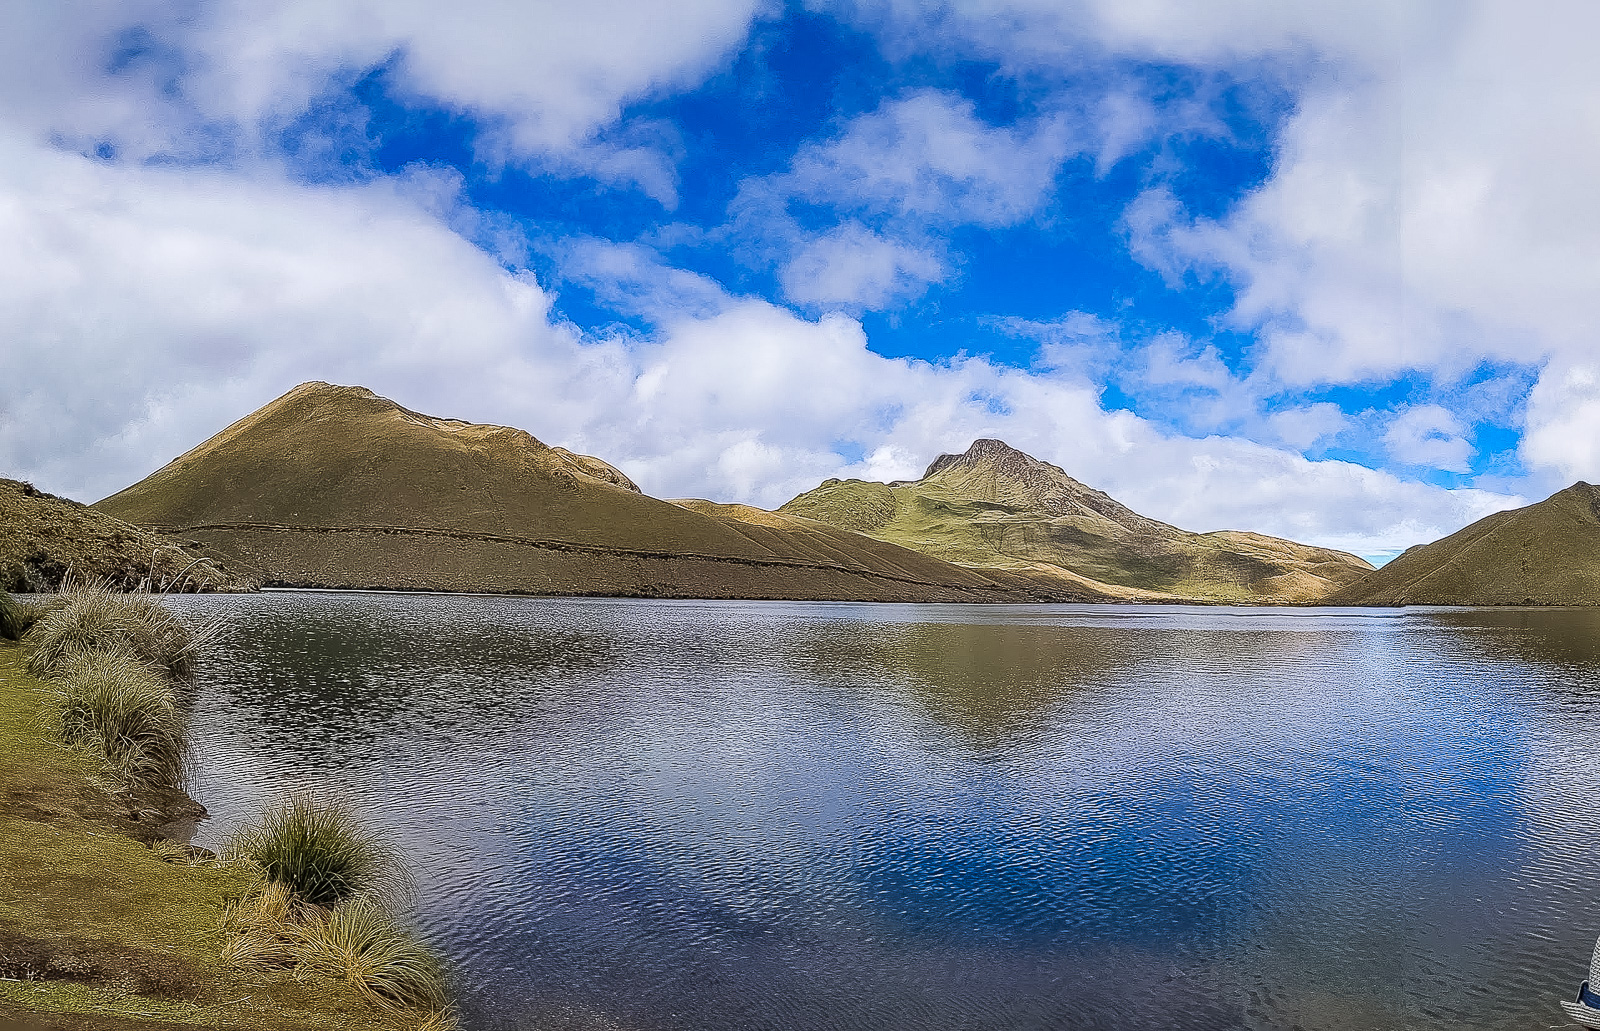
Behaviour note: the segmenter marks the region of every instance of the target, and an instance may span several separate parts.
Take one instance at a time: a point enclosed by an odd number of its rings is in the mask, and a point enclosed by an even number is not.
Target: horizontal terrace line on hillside
[[[351,525],[332,527],[295,526],[269,523],[237,522],[171,526],[146,525],[168,534],[184,534],[200,531],[236,531],[240,530],[327,534],[336,533],[381,533],[503,543],[561,552],[683,561],[703,561],[762,567],[777,567],[840,572],[921,586],[964,589],[939,582],[878,572],[866,568],[791,561],[779,559],[764,560],[720,555],[613,548],[477,531],[465,531],[383,525]],[[975,591],[1007,590],[997,585],[993,588],[974,586],[968,589]],[[988,571],[980,567],[962,567],[981,574]]]

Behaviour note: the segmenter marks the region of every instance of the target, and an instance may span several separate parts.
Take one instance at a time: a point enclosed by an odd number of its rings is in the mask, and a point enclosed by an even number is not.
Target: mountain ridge
[[[19,592],[49,592],[58,590],[66,579],[104,579],[123,589],[147,584],[156,591],[250,591],[257,586],[251,577],[228,567],[219,556],[196,549],[195,542],[175,540],[149,528],[136,526],[74,501],[44,492],[25,482],[0,478],[0,590]]]
[[[1491,515],[1438,541],[1413,547],[1379,570],[1346,553],[1236,529],[1194,534],[1141,514],[1050,464],[992,438],[978,438],[964,452],[936,456],[919,480],[889,483],[830,479],[772,511],[704,500],[651,498],[621,470],[601,459],[545,444],[526,430],[424,415],[360,387],[309,381],[237,420],[138,483],[51,523],[74,526],[101,513],[119,520],[71,531],[108,545],[101,556],[122,572],[140,564],[121,553],[131,543],[201,558],[213,587],[228,583],[596,595],[911,601],[1099,601],[1372,605],[1433,604],[1600,604],[1600,487],[1581,481],[1534,505]],[[12,560],[17,584],[41,583],[56,571],[52,558]]]

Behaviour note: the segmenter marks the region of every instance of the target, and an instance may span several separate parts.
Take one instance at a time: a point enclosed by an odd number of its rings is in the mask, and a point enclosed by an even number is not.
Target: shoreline
[[[1600,606],[1552,602],[1481,604],[1409,603],[1396,605],[1376,604],[1330,604],[1320,601],[1297,602],[1177,600],[1163,601],[1128,599],[1061,601],[1029,600],[920,601],[889,601],[878,599],[826,599],[779,597],[742,597],[670,596],[655,594],[563,594],[410,588],[305,586],[273,584],[246,591],[222,591],[188,592],[196,595],[331,594],[498,598],[546,600],[611,600],[698,603],[741,603],[745,602],[891,606],[969,606],[986,608],[1005,606],[1065,608],[1152,608],[1251,609],[1303,611],[1317,609],[1344,612],[1461,610],[1530,611],[1564,610],[1593,612]]]
[[[209,865],[210,852],[176,841],[167,833],[187,819],[199,819],[205,808],[180,789],[128,791],[89,753],[59,743],[52,708],[53,687],[23,670],[21,645],[0,642],[0,856],[0,1023],[49,1028],[90,1028],[110,1030],[210,1028],[274,1031],[379,1029],[393,1031],[416,1026],[423,1017],[415,1012],[378,1010],[342,980],[291,970],[243,970],[224,964],[222,918],[226,907],[250,892],[257,875],[241,868]]]

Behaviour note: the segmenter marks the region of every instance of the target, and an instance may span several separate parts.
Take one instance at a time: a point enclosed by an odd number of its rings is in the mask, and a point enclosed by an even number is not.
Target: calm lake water
[[[1551,610],[1254,610],[1197,608],[720,603],[312,594],[182,599],[232,627],[202,676],[196,794],[213,813],[196,840],[210,844],[286,789],[312,787],[347,797],[406,848],[417,869],[416,925],[453,963],[469,1028],[632,1029],[1431,1028],[1542,1029],[1563,1024],[1554,1000],[1576,989],[1600,921],[1600,613]]]

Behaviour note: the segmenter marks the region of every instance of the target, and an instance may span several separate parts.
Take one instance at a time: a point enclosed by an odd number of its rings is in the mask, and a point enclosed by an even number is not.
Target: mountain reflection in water
[[[347,795],[404,846],[419,870],[418,923],[456,968],[470,1028],[1546,1028],[1560,1021],[1553,1003],[1581,979],[1599,926],[1600,858],[1582,845],[1600,829],[1600,613],[1556,610],[1335,611],[1136,607],[916,606],[275,594],[177,601],[224,617],[232,629],[204,673],[195,792],[214,814],[200,841],[215,841],[275,793],[303,785]]]

